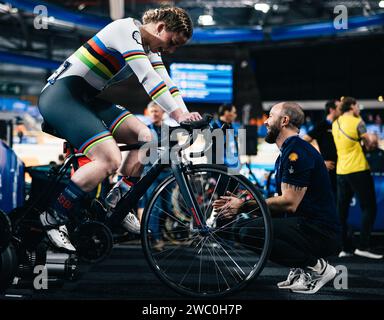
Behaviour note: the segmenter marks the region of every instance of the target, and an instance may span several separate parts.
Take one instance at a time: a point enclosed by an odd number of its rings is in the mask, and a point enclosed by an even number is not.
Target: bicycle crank
[[[73,234],[73,243],[76,248],[77,254],[80,259],[85,262],[92,263],[96,263],[100,262],[109,256],[111,252],[113,245],[113,237],[111,232],[109,228],[104,224],[100,222],[94,221],[88,221],[79,225],[75,230]]]

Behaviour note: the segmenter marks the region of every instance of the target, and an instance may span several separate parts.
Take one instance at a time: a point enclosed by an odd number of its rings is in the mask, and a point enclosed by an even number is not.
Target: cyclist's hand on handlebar
[[[177,121],[180,123],[184,121],[197,121],[202,119],[202,116],[197,112],[192,112],[190,113],[183,113],[179,119],[181,120]]]
[[[202,119],[201,115],[197,112],[188,112],[184,113],[180,110],[182,109],[177,109],[169,115],[179,123],[183,122],[184,121],[197,121]]]

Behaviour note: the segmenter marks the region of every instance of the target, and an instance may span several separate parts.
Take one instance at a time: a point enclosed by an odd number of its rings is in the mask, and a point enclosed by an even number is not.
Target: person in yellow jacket
[[[374,259],[381,259],[383,256],[372,251],[370,247],[370,237],[372,228],[375,221],[376,213],[376,198],[373,178],[372,178],[368,163],[363,150],[362,143],[368,150],[371,145],[371,138],[366,129],[365,123],[360,117],[360,110],[356,99],[349,97],[345,97],[342,101],[340,106],[342,115],[332,124],[332,132],[336,147],[338,156],[336,169],[337,179],[337,209],[341,219],[343,242],[343,248],[338,257],[352,256],[352,252],[357,255]],[[347,224],[349,207],[354,194],[359,199],[362,213],[362,222],[359,243],[354,251],[351,235]]]

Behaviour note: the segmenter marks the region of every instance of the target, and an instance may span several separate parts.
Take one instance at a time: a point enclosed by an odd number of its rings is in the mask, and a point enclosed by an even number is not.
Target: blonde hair
[[[166,30],[173,32],[181,33],[188,39],[192,38],[193,30],[193,25],[192,21],[187,12],[183,9],[176,7],[163,7],[165,8],[152,9],[148,10],[144,13],[142,18],[143,24],[153,23],[160,22],[164,22]]]

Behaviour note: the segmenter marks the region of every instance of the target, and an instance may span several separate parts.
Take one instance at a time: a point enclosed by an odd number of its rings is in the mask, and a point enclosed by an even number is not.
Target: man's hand
[[[334,170],[336,166],[335,162],[333,161],[325,160],[324,162],[326,167],[328,171]]]
[[[221,196],[220,199],[214,201],[213,204],[213,208],[218,211],[218,216],[220,217],[227,218],[227,219],[231,218],[238,213],[238,210],[242,204],[243,204],[244,200],[238,198],[233,194],[229,192],[227,192],[227,196]]]
[[[201,115],[197,112],[183,112],[181,108],[179,108],[170,113],[170,117],[171,117],[179,123],[183,122],[184,121],[197,121],[202,119]]]

